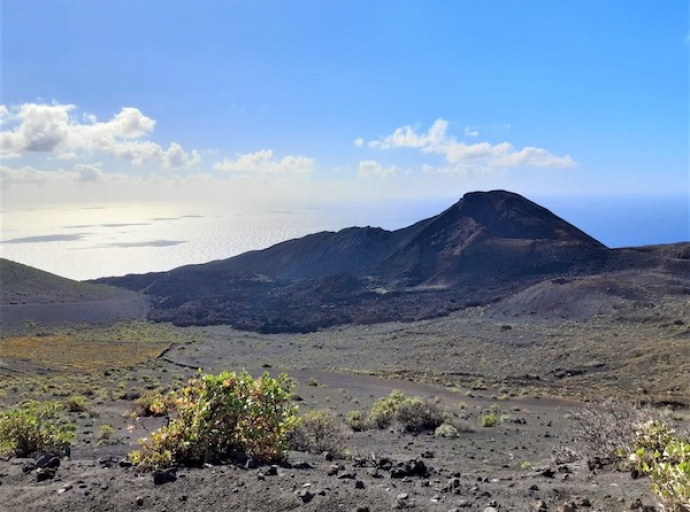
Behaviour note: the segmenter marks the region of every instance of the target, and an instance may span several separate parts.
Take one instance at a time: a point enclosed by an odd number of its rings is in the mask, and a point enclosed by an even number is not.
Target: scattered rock
[[[141,507],[144,503],[144,498],[141,496],[137,496],[135,501],[137,506]]]
[[[154,472],[153,479],[155,485],[162,485],[168,483],[174,482],[178,479],[176,474],[177,470],[176,468],[168,468],[170,469],[161,470]]]
[[[38,482],[40,482],[51,479],[55,477],[56,472],[55,468],[39,468],[36,473],[36,477]]]
[[[59,467],[61,462],[59,457],[54,454],[44,454],[37,459],[35,464],[40,468],[55,468]]]
[[[303,503],[309,503],[313,499],[315,495],[312,492],[307,489],[301,489],[303,490],[297,492],[297,495]]]
[[[546,512],[548,509],[546,504],[543,500],[539,499],[534,503],[532,509],[536,512]]]
[[[67,484],[61,488],[57,490],[58,495],[64,494],[66,492],[71,489],[72,489],[73,486],[71,484]]]
[[[630,512],[656,512],[656,508],[651,505],[644,505],[640,498],[636,498],[634,502],[630,506]]]
[[[538,476],[553,479],[556,473],[551,468],[547,468],[547,469],[542,471],[538,473]]]
[[[356,480],[355,483],[355,489],[365,489],[365,485],[363,481],[359,480]]]
[[[562,504],[557,508],[557,512],[575,512],[577,511],[577,507],[575,503],[573,502],[566,502]]]
[[[585,497],[579,496],[573,496],[572,501],[577,507],[592,507],[590,499]]]
[[[293,469],[313,469],[313,466],[307,462],[303,461],[298,462],[289,466]]]
[[[415,459],[405,463],[401,463],[390,469],[390,476],[394,479],[401,479],[405,477],[411,477],[415,476],[424,477],[428,477],[430,472],[423,460]]]

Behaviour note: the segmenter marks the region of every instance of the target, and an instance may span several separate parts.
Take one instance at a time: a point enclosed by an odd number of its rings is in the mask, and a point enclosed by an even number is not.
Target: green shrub
[[[499,416],[495,413],[485,413],[487,414],[482,414],[480,419],[482,427],[493,427],[499,424]]]
[[[20,457],[25,457],[48,451],[66,451],[73,437],[75,426],[68,421],[64,414],[64,405],[58,402],[30,402],[0,414],[0,452],[13,454]]]
[[[101,444],[106,444],[111,441],[114,434],[114,429],[111,425],[107,424],[99,425],[98,432],[98,442]]]
[[[458,429],[454,426],[448,423],[444,423],[437,427],[434,433],[437,437],[454,438],[458,437],[459,433]]]
[[[321,453],[326,451],[335,456],[340,456],[344,454],[345,450],[345,436],[342,425],[338,423],[331,412],[326,410],[316,410],[307,412],[300,420],[299,425],[294,431],[290,433],[290,445],[292,449],[300,451],[307,451],[313,453]]]
[[[398,390],[393,390],[389,396],[376,401],[368,413],[366,423],[371,426],[379,428],[384,428],[396,423],[400,424],[405,430],[415,431],[435,429],[443,423],[447,412],[437,403],[431,400],[425,400],[418,397],[408,397]]]
[[[151,434],[150,439],[140,439],[141,449],[130,454],[132,460],[144,469],[175,464],[197,465],[206,462],[215,462],[241,455],[249,456],[268,462],[283,460],[288,445],[288,433],[294,431],[298,424],[295,405],[290,401],[291,383],[285,374],[275,379],[266,374],[254,380],[248,373],[223,372],[219,375],[196,375],[183,389],[170,391],[162,400],[167,412],[168,424]]]
[[[660,421],[650,421],[637,433],[633,452],[629,458],[633,468],[649,477],[651,484],[652,490],[657,496],[664,509],[672,511],[690,511],[690,439],[677,436],[675,431]]]
[[[167,414],[167,410],[164,396],[160,393],[156,392],[147,392],[135,400],[135,405],[134,416],[152,417],[164,416]]]
[[[89,402],[84,396],[80,395],[71,395],[64,404],[68,412],[75,413],[89,412]]]
[[[349,412],[346,417],[345,422],[353,431],[358,432],[367,429],[367,424],[366,415],[359,410],[355,410]]]

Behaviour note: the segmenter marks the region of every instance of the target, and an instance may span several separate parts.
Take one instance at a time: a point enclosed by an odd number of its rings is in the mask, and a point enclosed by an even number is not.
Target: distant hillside
[[[0,304],[21,303],[37,303],[49,301],[67,301],[88,300],[108,298],[120,294],[117,289],[111,287],[75,281],[66,278],[6,259],[0,258]]]
[[[15,327],[28,320],[42,324],[52,324],[79,321],[105,321],[128,318],[140,318],[145,316],[148,310],[148,300],[139,294],[100,284],[84,283],[72,280],[0,257],[0,325],[4,328]]]
[[[471,305],[493,303],[546,279],[591,275],[599,273],[658,268],[674,258],[669,251],[641,250],[612,250],[546,209],[517,194],[503,191],[469,193],[441,214],[393,232],[371,227],[345,229],[338,232],[323,232],[284,242],[260,251],[252,251],[224,260],[182,267],[168,272],[100,279],[96,281],[146,293],[155,299],[151,318],[182,324],[228,323],[237,327],[267,332],[306,331],[343,323],[368,323],[389,320],[411,320],[436,316]],[[684,261],[678,269],[687,268]]]

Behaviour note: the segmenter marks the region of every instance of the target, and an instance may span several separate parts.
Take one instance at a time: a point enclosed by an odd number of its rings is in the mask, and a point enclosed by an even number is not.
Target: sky
[[[302,0],[287,1],[131,0],[1,0],[0,193],[5,206],[83,201],[159,201],[224,200],[238,204],[292,204],[460,196],[471,190],[507,189],[532,197],[588,198],[689,196],[688,154],[690,14],[688,2],[677,0]]]

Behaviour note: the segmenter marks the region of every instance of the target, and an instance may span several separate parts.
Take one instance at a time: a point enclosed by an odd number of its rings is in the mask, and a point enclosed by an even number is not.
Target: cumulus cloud
[[[465,127],[464,130],[464,134],[469,137],[475,137],[479,135],[479,130],[475,127]]]
[[[364,144],[364,139],[360,137],[360,138],[355,139],[353,142],[354,145],[358,147],[362,147]]]
[[[359,163],[358,176],[364,178],[384,178],[396,175],[399,171],[398,167],[394,165],[389,167],[384,167],[379,162],[372,160],[366,160]]]
[[[471,170],[486,170],[517,167],[565,168],[575,166],[574,162],[570,155],[560,156],[553,155],[544,149],[535,147],[525,147],[517,150],[512,144],[505,142],[494,144],[483,142],[469,144],[459,141],[454,137],[447,135],[448,122],[442,119],[437,119],[425,134],[410,126],[405,126],[397,129],[391,134],[381,139],[368,142],[370,147],[382,149],[409,148],[420,149],[423,153],[441,155],[451,167],[445,169],[451,171],[455,169],[462,172],[467,172]]]
[[[256,152],[242,155],[238,154],[236,159],[227,159],[214,163],[213,167],[215,170],[234,173],[255,174],[273,174],[292,175],[307,174],[313,171],[314,163],[314,159],[302,156],[296,156],[288,155],[279,160],[274,160],[273,151],[269,149],[263,149]]]
[[[47,153],[59,159],[74,159],[82,156],[98,154],[108,155],[123,159],[135,164],[154,163],[170,170],[192,166],[200,162],[201,158],[198,151],[185,152],[179,144],[172,142],[167,149],[154,142],[145,139],[154,131],[156,121],[146,116],[137,108],[125,107],[108,121],[100,123],[94,115],[84,115],[81,120],[75,116],[76,106],[69,104],[48,104],[26,103],[18,106],[0,105],[0,120],[2,125],[9,125],[8,129],[0,131],[0,156],[7,158],[19,157],[27,153]]]

